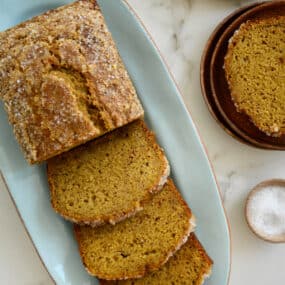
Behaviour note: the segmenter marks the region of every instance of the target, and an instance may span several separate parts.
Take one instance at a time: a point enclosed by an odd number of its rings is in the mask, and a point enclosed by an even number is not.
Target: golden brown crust
[[[138,127],[142,129],[145,134],[149,147],[153,148],[158,156],[163,169],[163,173],[151,187],[145,191],[145,195],[141,201],[136,201],[130,208],[126,208],[122,211],[114,213],[111,215],[99,215],[88,216],[71,214],[62,208],[58,208],[57,204],[56,195],[54,184],[53,174],[52,167],[57,164],[57,157],[49,160],[47,164],[47,175],[51,197],[51,202],[52,206],[56,212],[66,219],[78,224],[82,225],[99,226],[107,223],[114,224],[132,216],[143,209],[144,205],[150,200],[153,194],[161,190],[166,182],[170,172],[170,167],[165,155],[163,151],[159,146],[156,141],[155,134],[149,130],[143,120],[137,120],[131,124],[137,124]],[[100,145],[98,144],[103,144],[113,138],[114,134],[112,131],[99,138],[84,145],[82,145],[71,151],[79,154],[83,150],[87,150],[91,144]],[[60,155],[61,158],[69,157],[70,153],[67,152]],[[113,132],[120,132],[120,129],[119,129]],[[122,129],[129,127],[127,126],[120,128]]]
[[[174,195],[178,202],[183,208],[184,212],[184,219],[186,215],[189,222],[185,231],[176,245],[172,247],[167,255],[161,255],[160,259],[155,261],[150,261],[143,267],[138,268],[134,271],[131,271],[127,274],[125,273],[119,276],[115,276],[112,272],[100,272],[93,269],[88,263],[86,259],[86,249],[85,249],[82,241],[84,240],[84,234],[82,230],[84,227],[74,224],[74,231],[76,239],[78,243],[79,251],[84,266],[87,271],[90,275],[96,276],[102,279],[107,280],[124,280],[132,278],[140,278],[146,275],[147,273],[156,271],[162,267],[169,259],[175,252],[179,250],[181,246],[187,242],[188,238],[193,231],[195,226],[195,218],[188,206],[186,202],[185,202],[176,188],[172,180],[169,178],[165,185]],[[132,219],[135,220],[139,218],[135,215]],[[157,195],[161,195],[159,192]],[[122,226],[121,222],[119,225]],[[161,191],[166,191],[165,189]],[[100,228],[97,229],[100,231]]]
[[[0,97],[3,101],[16,137],[20,144],[28,161],[34,163],[45,160],[143,116],[143,110],[138,100],[137,95],[105,23],[103,16],[95,0],[81,0],[48,12],[23,23],[0,34]]]

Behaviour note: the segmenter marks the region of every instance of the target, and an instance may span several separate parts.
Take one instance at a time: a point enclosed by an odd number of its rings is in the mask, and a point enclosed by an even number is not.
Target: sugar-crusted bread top
[[[106,25],[102,14],[95,0],[82,0],[45,13],[4,32],[0,33],[0,96],[3,100],[16,136],[24,151],[26,157],[30,163],[42,161],[129,122],[143,116],[143,110],[137,98],[136,93]]]
[[[262,131],[269,135],[278,136],[285,134],[285,35],[285,16],[273,17],[257,20],[251,20],[241,25],[239,29],[233,36],[230,41],[225,59],[225,70],[231,93],[232,98],[238,110],[247,114],[254,124]]]

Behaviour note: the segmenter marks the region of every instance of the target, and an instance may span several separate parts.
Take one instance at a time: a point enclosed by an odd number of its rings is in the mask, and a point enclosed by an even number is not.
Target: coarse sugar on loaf
[[[31,163],[41,162],[112,130],[124,125],[143,116],[144,111],[137,97],[135,89],[126,70],[98,5],[95,0],[80,0],[73,3],[45,13],[0,33],[0,98],[3,102],[15,135],[22,149],[27,160]]]

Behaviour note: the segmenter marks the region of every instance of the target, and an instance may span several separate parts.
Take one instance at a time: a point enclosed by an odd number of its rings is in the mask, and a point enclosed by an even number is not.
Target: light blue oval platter
[[[230,267],[230,244],[229,231],[218,189],[210,164],[196,129],[176,86],[159,53],[151,39],[141,23],[130,7],[122,0],[99,0],[104,16],[145,109],[147,122],[157,135],[159,142],[165,150],[170,162],[172,170],[172,176],[181,192],[197,218],[197,235],[214,262],[212,276],[204,283],[208,285],[227,285]],[[35,166],[29,166],[24,159],[17,143],[14,138],[2,105],[0,105],[0,168],[19,213],[43,262],[56,284],[63,285],[85,285],[98,284],[97,280],[86,273],[81,263],[71,225],[52,211],[49,198],[49,193],[45,171],[45,165]],[[51,0],[0,0],[0,30],[4,30],[28,18],[47,10],[70,2]]]

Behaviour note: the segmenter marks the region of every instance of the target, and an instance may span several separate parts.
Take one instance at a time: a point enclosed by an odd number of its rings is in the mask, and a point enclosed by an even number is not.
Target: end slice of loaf
[[[138,278],[143,276],[147,273],[157,270],[186,242],[190,233],[193,229],[194,217],[171,180],[168,181],[163,188],[163,190],[154,195],[150,203],[146,205],[145,209],[134,216],[114,226],[110,225],[105,225],[97,228],[75,225],[75,233],[83,263],[86,269],[90,274],[106,280],[110,280],[134,278]]]
[[[200,285],[204,284],[204,279],[210,276],[213,262],[207,254],[205,250],[193,232],[189,238],[186,244],[184,244],[180,250],[159,270],[151,273],[140,279],[135,279],[112,281],[100,280],[100,285],[179,285],[183,284]]]
[[[151,198],[151,193],[160,190],[166,181],[169,174],[169,165],[163,151],[156,142],[154,134],[148,129],[142,119],[118,129],[102,137],[49,160],[47,164],[47,172],[53,209],[64,217],[76,223],[87,224],[95,226],[105,223],[116,223],[142,209],[144,203]]]
[[[26,159],[31,163],[41,162],[112,130],[135,120],[143,116],[143,109],[137,97],[135,89],[126,70],[98,5],[95,0],[80,0],[73,3],[45,13],[5,31],[0,34],[0,97],[3,101],[16,137],[24,152]]]
[[[232,98],[238,111],[245,113],[257,127],[268,135],[275,136],[280,136],[285,133],[285,35],[285,16],[281,16],[257,20],[248,21],[240,26],[239,30],[234,34],[230,41],[225,59],[225,71]]]

